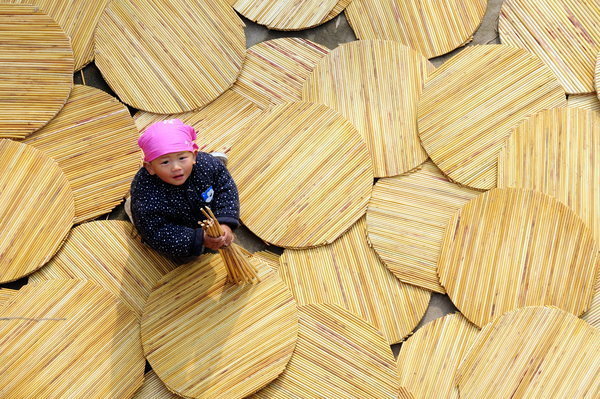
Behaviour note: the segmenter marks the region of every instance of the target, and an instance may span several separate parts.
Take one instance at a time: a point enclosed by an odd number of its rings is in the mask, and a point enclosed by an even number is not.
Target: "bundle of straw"
[[[236,284],[244,284],[249,283],[254,284],[260,281],[257,269],[247,260],[247,254],[239,246],[227,246],[219,249],[218,252],[221,255],[227,270],[227,281]],[[212,212],[210,208],[206,207],[200,210],[207,219],[199,223],[202,228],[210,237],[219,237],[225,233],[217,219]]]

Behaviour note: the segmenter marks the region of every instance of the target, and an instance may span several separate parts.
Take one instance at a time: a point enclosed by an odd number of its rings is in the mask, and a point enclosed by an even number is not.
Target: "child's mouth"
[[[183,178],[184,175],[182,173],[181,175],[177,175],[173,177],[175,180],[179,180],[179,179]]]

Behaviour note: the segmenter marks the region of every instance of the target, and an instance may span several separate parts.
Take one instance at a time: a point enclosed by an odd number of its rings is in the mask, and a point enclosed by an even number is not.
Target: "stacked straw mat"
[[[261,114],[261,110],[252,102],[231,90],[228,90],[215,100],[201,109],[184,113],[164,115],[140,111],[133,116],[139,132],[143,132],[148,126],[155,122],[176,118],[195,128],[197,132],[196,142],[202,151],[209,152],[215,151],[222,152],[228,151],[237,140],[237,136],[245,127],[249,123]]]
[[[141,317],[146,300],[151,290],[161,277],[176,267],[174,262],[142,244],[131,223],[125,221],[108,220],[85,223],[74,228],[61,249],[43,268],[30,276],[29,282],[40,282],[51,279],[72,278],[92,281],[110,292],[126,304],[137,316]]]
[[[378,40],[361,40],[341,45],[321,59],[305,81],[302,94],[303,100],[324,104],[336,110],[353,123],[366,142],[372,158],[375,177],[395,176],[415,168],[427,159],[427,155],[420,142],[416,124],[417,102],[427,76],[436,69],[421,54],[397,42]]]
[[[600,177],[600,113],[578,108],[556,108],[542,111],[521,122],[513,131],[499,156],[498,169],[498,187],[521,187],[540,191],[553,196],[567,205],[578,214],[591,230],[596,242],[600,244]]]
[[[436,399],[440,398],[455,399],[459,398],[458,390],[454,379],[455,373],[465,353],[470,347],[478,333],[478,329],[459,313],[454,313],[435,320],[426,324],[403,343],[398,356],[397,363],[400,384],[408,388],[419,399]]]
[[[592,301],[590,307],[586,313],[582,315],[582,319],[586,321],[591,325],[595,327],[600,328],[600,275],[597,276]]]
[[[440,285],[437,272],[437,262],[441,249],[444,232],[448,222],[455,212],[470,200],[479,195],[479,191],[459,186],[449,181],[432,162],[427,161],[418,170],[402,176],[380,179],[374,185],[372,197],[369,203],[366,215],[368,237],[371,244],[388,269],[401,281],[444,294],[446,289]]]
[[[310,304],[299,308],[299,322],[298,341],[292,357],[286,369],[281,376],[265,388],[251,397],[252,399],[271,398],[397,398],[406,399],[411,398],[406,390],[399,385],[394,363],[394,356],[388,343],[380,332],[362,319],[336,305],[324,304]]]
[[[0,312],[4,306],[8,304],[8,301],[12,299],[13,298],[15,293],[17,293],[18,290],[3,288],[4,289],[0,289]]]
[[[467,353],[457,372],[456,377],[461,398],[469,399],[482,398],[496,399],[513,398],[597,398],[600,392],[600,331],[569,313],[551,307],[527,307],[507,313],[484,327]]]
[[[140,151],[136,143],[138,132],[127,108],[115,98],[94,87],[75,85],[67,102],[60,112],[44,127],[28,137],[24,142],[44,152],[59,164],[70,183],[75,201],[75,223],[89,220],[109,212],[120,203],[129,191],[131,180],[139,168]]]
[[[507,311],[524,306],[553,305],[579,316],[589,308],[600,259],[599,249],[589,229],[571,209],[549,195],[537,191],[513,188],[491,190],[482,194],[469,202],[453,216],[447,227],[438,264],[439,277],[452,301],[470,321],[481,327]]]
[[[567,93],[572,94],[594,92],[594,67],[600,42],[600,3],[595,0],[505,0],[502,5],[498,26],[500,37],[502,43],[523,48],[538,56],[555,74]]]
[[[381,39],[396,40],[418,51],[428,58],[435,57],[449,52],[469,42],[474,32],[480,24],[486,9],[487,0],[448,0],[444,1],[428,0],[353,0],[346,9],[345,13],[349,23],[359,39]]]
[[[291,31],[307,29],[321,24],[333,18],[345,9],[352,0],[227,0],[236,10],[245,17],[261,25],[264,25],[270,29]]]
[[[469,46],[436,70],[426,84],[418,105],[418,127],[422,144],[434,163],[453,181],[477,189],[489,189],[496,186],[498,153],[515,126],[524,118],[540,110],[565,105],[566,101],[565,93],[551,71],[535,56],[522,49],[503,45]]]
[[[73,54],[69,39],[58,24],[51,18],[34,6],[17,4],[0,4],[0,65],[2,65],[2,79],[0,83],[0,137],[22,139],[43,126],[55,116],[65,103],[72,88],[73,76]]]
[[[296,305],[289,290],[273,270],[254,259],[250,259],[259,271],[260,282],[254,285],[239,286],[225,283],[227,276],[221,255],[202,255],[197,261],[179,267],[162,278],[150,295],[145,307],[142,322],[142,340],[146,356],[154,371],[171,391],[183,396],[193,398],[211,398],[219,396],[235,398],[242,398],[258,390],[274,379],[283,371],[291,356],[297,339],[298,319]]]
[[[592,94],[573,95],[569,95],[567,101],[567,106],[570,107],[582,108],[594,111],[600,111],[600,101],[596,93],[590,93]]]
[[[318,61],[329,52],[327,48],[305,39],[299,38],[280,38],[259,43],[249,48],[239,76],[232,88],[232,90],[250,100],[263,110],[280,103],[301,100],[302,85]]]
[[[431,295],[429,291],[400,282],[393,274],[386,269],[366,240],[366,226],[364,216],[347,232],[331,244],[320,247],[300,250],[286,249],[280,260],[279,274],[290,289],[299,306],[314,303],[325,303],[334,304],[346,309],[370,323],[384,335],[390,344],[399,342],[414,329],[425,313]]]
[[[0,140],[0,282],[14,281],[31,273],[39,268],[49,260],[59,248],[72,226],[74,215],[74,206],[73,195],[67,179],[57,163],[40,151],[28,145],[7,140]]]
[[[182,397],[170,392],[164,384],[153,371],[149,371],[149,372],[145,374],[144,382],[142,386],[135,394],[131,399],[177,399]]]
[[[239,190],[242,222],[263,240],[284,247],[307,247],[331,243],[363,215],[371,194],[373,178],[372,164],[366,145],[353,125],[340,114],[324,105],[304,102],[293,102],[278,105],[256,119],[240,138],[230,153],[229,168]]]
[[[96,63],[104,78],[121,100],[137,109],[158,113],[178,113],[188,111],[204,106],[216,98],[234,83],[240,71],[246,50],[243,23],[231,7],[223,1],[203,0],[186,1],[182,0],[159,1],[155,0],[114,0],[109,3],[99,21],[95,36]]]
[[[17,292],[10,303],[0,311],[0,397],[7,398],[80,398],[86,397],[129,398],[142,385],[145,362],[140,341],[139,321],[133,312],[111,294],[91,282],[78,280],[52,280],[41,283],[25,285]]]
[[[70,38],[71,43],[74,55],[74,65],[76,72],[94,59],[94,33],[99,19],[104,9],[110,0],[81,1],[69,0],[1,0],[5,3],[12,3],[29,4],[39,6],[43,12],[47,14],[56,21]]]

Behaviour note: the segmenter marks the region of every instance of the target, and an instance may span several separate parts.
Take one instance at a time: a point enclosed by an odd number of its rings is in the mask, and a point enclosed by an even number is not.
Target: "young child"
[[[137,173],[131,185],[131,207],[132,221],[140,234],[143,242],[158,251],[177,259],[200,255],[205,247],[214,250],[229,245],[233,239],[233,231],[239,224],[239,202],[237,188],[225,165],[218,159],[204,152],[198,152],[198,147],[195,143],[196,135],[194,128],[177,119],[173,119],[155,123],[148,127],[137,142],[144,154],[144,165]],[[210,207],[220,223],[225,233],[220,237],[214,238],[207,235],[197,223],[205,219],[200,210],[206,206]]]

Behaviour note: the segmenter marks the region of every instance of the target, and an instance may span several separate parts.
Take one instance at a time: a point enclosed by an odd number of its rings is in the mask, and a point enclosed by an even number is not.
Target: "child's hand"
[[[218,237],[213,237],[209,236],[205,231],[204,234],[204,246],[208,248],[213,250],[217,250],[230,245],[233,240],[234,236],[232,231],[230,227],[223,224],[221,226],[224,232],[224,234]]]

